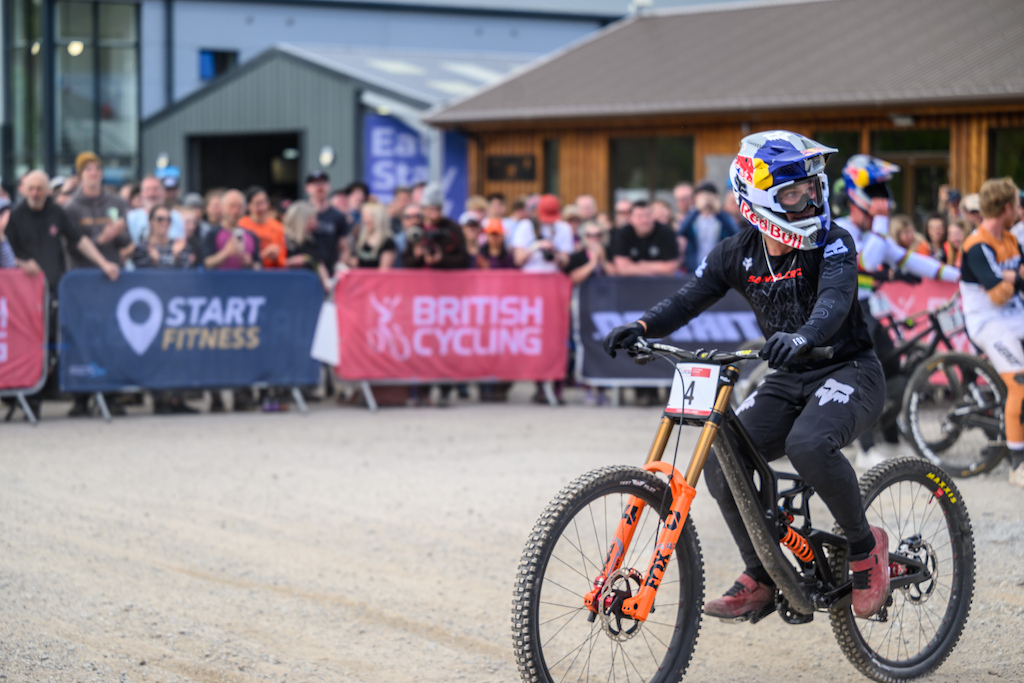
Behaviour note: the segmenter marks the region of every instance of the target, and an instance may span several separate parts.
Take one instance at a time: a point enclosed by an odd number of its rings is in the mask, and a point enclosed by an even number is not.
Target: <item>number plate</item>
[[[957,306],[948,310],[940,312],[936,315],[940,327],[943,333],[949,334],[964,327],[964,318],[962,310]]]
[[[891,302],[885,294],[876,290],[871,295],[868,300],[869,311],[872,316],[876,318],[881,318],[893,313]]]
[[[681,363],[676,366],[668,404],[665,413],[669,415],[688,417],[708,417],[716,401],[720,366],[716,365],[692,363]]]

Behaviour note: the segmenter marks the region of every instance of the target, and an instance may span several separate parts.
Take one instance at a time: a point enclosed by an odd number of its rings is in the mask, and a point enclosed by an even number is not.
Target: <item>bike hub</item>
[[[612,639],[618,641],[626,641],[636,635],[642,623],[623,613],[622,607],[625,600],[632,597],[640,588],[643,582],[642,575],[636,569],[619,569],[611,574],[602,586],[597,599],[598,612],[604,632]]]

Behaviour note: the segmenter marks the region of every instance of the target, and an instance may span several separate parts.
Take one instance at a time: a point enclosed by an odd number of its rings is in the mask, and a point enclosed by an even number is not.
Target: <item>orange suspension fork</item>
[[[684,480],[676,469],[664,462],[650,462],[643,468],[649,471],[661,472],[669,476],[673,500],[669,513],[658,539],[643,585],[634,597],[624,600],[621,612],[639,621],[646,620],[654,601],[656,593],[677,543],[695,494],[695,486],[706,462],[712,443],[723,420],[733,388],[733,381],[726,381],[720,387],[712,413],[704,424]],[[735,369],[731,367],[722,375],[735,377]]]

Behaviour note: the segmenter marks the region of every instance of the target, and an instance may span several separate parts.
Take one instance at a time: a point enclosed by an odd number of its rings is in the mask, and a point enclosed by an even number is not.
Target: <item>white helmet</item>
[[[730,181],[742,216],[753,226],[766,235],[786,245],[803,250],[812,250],[823,246],[831,224],[828,178],[823,171],[828,157],[837,151],[805,137],[788,131],[776,130],[747,135],[741,142],[740,150],[730,169]],[[804,212],[809,204],[817,208],[814,215],[790,221],[785,214]]]

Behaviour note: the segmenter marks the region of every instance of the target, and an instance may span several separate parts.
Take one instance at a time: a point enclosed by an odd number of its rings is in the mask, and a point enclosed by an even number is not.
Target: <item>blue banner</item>
[[[363,176],[373,194],[383,203],[389,204],[397,187],[410,187],[419,182],[428,182],[430,173],[429,141],[414,130],[396,118],[365,112],[363,121],[364,133],[364,171]]]
[[[86,269],[69,272],[59,284],[61,348],[59,374],[61,389],[70,392],[112,391],[133,386],[147,389],[230,388],[262,383],[272,386],[312,386],[319,382],[319,364],[309,356],[314,330],[324,293],[317,277],[306,271],[266,272],[144,271],[125,273],[112,283],[97,270]]]
[[[457,219],[463,211],[468,194],[468,182],[467,137],[461,133],[450,131],[443,131],[443,184],[445,200],[444,208],[445,214]]]

